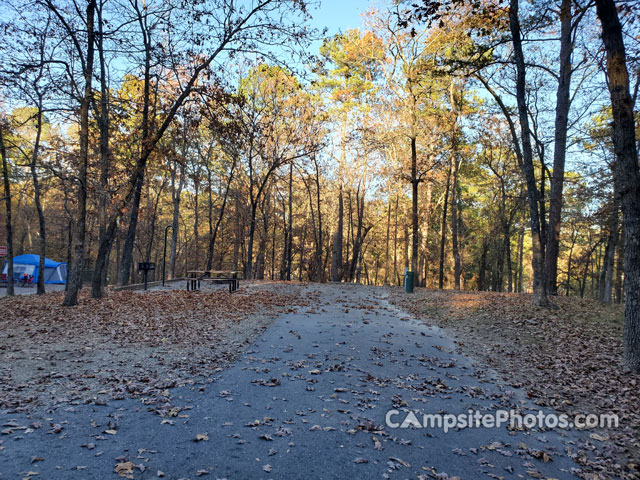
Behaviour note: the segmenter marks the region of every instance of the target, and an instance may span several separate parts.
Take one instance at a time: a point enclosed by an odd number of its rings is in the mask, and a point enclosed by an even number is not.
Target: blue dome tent
[[[37,283],[39,272],[39,266],[40,256],[33,254],[24,254],[13,258],[14,277],[15,281],[22,281],[25,275],[32,278],[32,283]],[[45,257],[44,280],[46,284],[65,284],[67,279],[67,262],[57,262]],[[6,282],[8,266],[8,262],[6,260],[1,277]]]

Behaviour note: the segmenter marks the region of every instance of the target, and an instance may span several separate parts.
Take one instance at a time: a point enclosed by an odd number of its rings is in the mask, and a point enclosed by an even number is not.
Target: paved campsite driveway
[[[139,400],[113,401],[106,405],[61,406],[53,411],[39,410],[28,418],[20,414],[0,413],[0,479],[24,478],[61,479],[119,478],[117,474],[134,479],[169,478],[289,479],[422,478],[575,478],[570,470],[577,465],[566,455],[566,449],[575,452],[575,432],[519,432],[512,434],[506,429],[465,429],[447,433],[437,430],[386,428],[385,413],[393,407],[414,409],[430,413],[463,413],[476,408],[491,411],[523,403],[519,393],[510,392],[467,359],[455,353],[451,338],[401,313],[384,300],[384,290],[329,285],[308,287],[314,305],[282,316],[230,368],[218,374],[213,383],[170,391],[174,409],[163,417]]]

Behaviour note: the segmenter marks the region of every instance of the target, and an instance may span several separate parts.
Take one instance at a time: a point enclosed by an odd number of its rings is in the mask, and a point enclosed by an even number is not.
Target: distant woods
[[[2,6],[0,85],[3,92],[1,139],[5,191],[0,229],[14,255],[29,252],[69,262],[71,270],[65,304],[74,305],[83,281],[99,299],[105,285],[139,283],[138,261],[156,261],[159,276],[166,232],[168,278],[182,277],[187,270],[229,269],[243,271],[246,278],[401,285],[405,267],[415,272],[419,287],[533,293],[537,305],[551,305],[554,295],[589,296],[605,302],[623,302],[628,269],[637,263],[623,244],[636,236],[632,204],[620,165],[619,105],[631,108],[631,133],[638,87],[637,24],[625,22],[628,55],[620,60],[620,47],[600,40],[603,6],[572,0],[550,2],[453,2],[454,9],[432,2],[394,5],[365,15],[363,28],[323,39],[319,51],[305,51],[315,34],[300,25],[315,6],[292,0],[241,2],[210,0],[193,5],[170,1],[90,0],[85,2],[42,0],[26,10],[11,0]],[[621,63],[628,66],[627,98],[615,88]],[[634,15],[633,10],[620,10],[623,20]]]

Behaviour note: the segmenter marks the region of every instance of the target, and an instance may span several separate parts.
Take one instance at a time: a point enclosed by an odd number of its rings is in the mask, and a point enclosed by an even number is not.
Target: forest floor
[[[629,373],[622,364],[622,348],[623,307],[619,305],[605,305],[593,300],[574,297],[553,297],[554,309],[534,307],[530,295],[488,292],[463,292],[416,289],[412,296],[396,288],[389,288],[392,302],[425,321],[443,328],[456,339],[457,350],[473,357],[497,371],[504,380],[514,387],[521,388],[535,404],[571,414],[615,412],[620,420],[620,427],[591,432],[592,448],[600,460],[592,466],[597,470],[640,478],[640,375]]]
[[[231,295],[222,287],[187,293],[182,284],[147,292],[113,291],[100,301],[90,300],[84,291],[77,308],[60,308],[63,293],[0,299],[4,320],[0,335],[0,480],[7,478],[198,478],[399,478],[436,479],[583,478],[588,479],[639,478],[633,462],[638,439],[638,378],[620,369],[620,309],[573,298],[556,300],[557,308],[551,311],[532,308],[526,295],[418,291],[410,296],[398,289],[336,284],[323,285],[268,282],[241,282],[241,290]],[[462,414],[472,409],[484,412],[514,409],[520,412],[619,413],[620,429],[588,431],[508,428],[394,429],[384,423],[388,410]]]
[[[296,310],[297,305],[305,305],[309,301],[300,297],[301,287],[294,285],[255,285],[231,295],[222,287],[205,287],[199,292],[186,292],[184,282],[178,282],[162,290],[109,292],[103,300],[90,300],[88,289],[82,289],[78,307],[61,307],[64,291],[56,291],[39,297],[34,295],[0,299],[0,310],[3,318],[0,333],[0,408],[27,410],[32,406],[89,403],[103,404],[111,399],[121,399],[129,396],[144,397],[147,402],[163,401],[168,388],[193,383],[194,376],[205,376],[220,370],[234,360],[240,352],[268,327],[279,314]],[[268,296],[258,293],[268,287]]]

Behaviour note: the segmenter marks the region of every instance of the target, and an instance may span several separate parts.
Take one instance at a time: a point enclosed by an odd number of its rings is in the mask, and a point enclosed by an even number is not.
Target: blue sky
[[[361,15],[374,3],[369,0],[320,0],[320,7],[310,11],[313,18],[311,24],[315,27],[321,29],[328,26],[328,34],[331,35],[348,30],[348,29],[360,27],[362,23]]]

